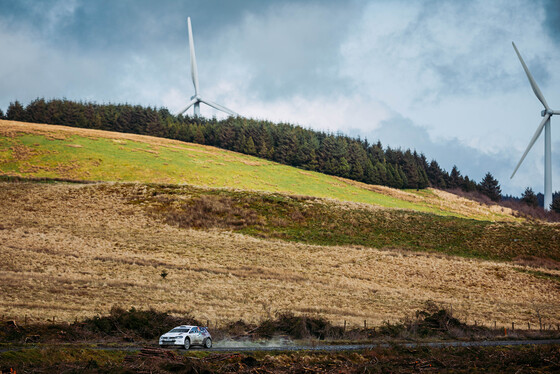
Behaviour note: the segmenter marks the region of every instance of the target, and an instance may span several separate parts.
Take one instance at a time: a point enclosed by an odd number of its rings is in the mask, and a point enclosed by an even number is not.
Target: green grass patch
[[[523,268],[515,268],[513,269],[519,272],[529,274],[541,279],[545,279],[554,281],[560,285],[560,276],[555,274],[542,271]]]
[[[69,369],[76,368],[77,371],[86,369],[93,370],[103,367],[117,367],[121,365],[127,353],[123,351],[115,350],[100,350],[77,347],[62,347],[56,346],[33,348],[24,348],[0,353],[0,368],[12,368],[19,372],[27,372],[41,368],[58,371],[57,369],[63,367]]]
[[[203,186],[224,187],[318,197],[369,204],[384,207],[406,209],[445,216],[466,217],[461,211],[446,208],[434,203],[413,202],[369,190],[358,184],[315,172],[306,171],[245,155],[200,145],[162,140],[158,142],[148,139],[144,142],[128,140],[78,136],[55,137],[29,133],[12,137],[0,136],[0,174],[24,177],[100,181],[133,181],[151,183],[189,184]],[[472,215],[468,217],[481,220],[503,219],[504,215],[493,213],[487,215]],[[430,190],[410,190],[413,194],[432,199],[438,199]]]
[[[559,226],[538,223],[526,224],[484,221],[402,210],[360,208],[313,198],[220,189],[204,189],[191,186],[149,185],[145,193],[129,201],[134,204],[142,203],[151,214],[165,219],[168,223],[182,227],[199,229],[218,228],[232,230],[257,237],[272,238],[318,245],[358,245],[377,248],[394,248],[435,252],[474,258],[508,260],[527,255],[560,260],[560,250],[556,243],[560,233]]]

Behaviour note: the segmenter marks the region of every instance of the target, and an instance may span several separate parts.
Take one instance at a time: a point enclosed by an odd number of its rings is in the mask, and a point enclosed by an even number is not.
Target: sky
[[[0,0],[0,108],[5,112],[10,102],[20,100],[24,105],[37,98],[63,98],[101,103],[126,103],[169,108],[173,113],[182,109],[194,93],[190,70],[187,28],[187,17],[191,17],[196,51],[201,96],[225,106],[246,117],[296,124],[303,127],[361,137],[393,148],[414,149],[449,171],[455,164],[463,174],[479,182],[489,171],[499,180],[503,193],[518,196],[528,187],[544,192],[544,133],[537,142],[512,180],[510,176],[541,120],[542,106],[534,95],[510,42],[515,42],[551,108],[560,110],[560,0],[409,1],[327,0],[276,1],[272,0],[156,0]],[[560,117],[552,117],[553,191],[560,191]],[[202,116],[223,118],[223,114],[202,104]]]

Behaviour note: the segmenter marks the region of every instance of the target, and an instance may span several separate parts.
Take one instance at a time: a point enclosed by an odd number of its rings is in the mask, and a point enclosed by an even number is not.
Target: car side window
[[[198,331],[199,330],[195,327],[193,327],[190,331],[190,333],[197,333]]]

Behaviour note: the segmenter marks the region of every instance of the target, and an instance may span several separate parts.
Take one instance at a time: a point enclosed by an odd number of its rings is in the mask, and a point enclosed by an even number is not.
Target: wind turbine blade
[[[204,99],[200,99],[200,101],[216,109],[231,115],[234,116],[238,116],[238,114],[231,110],[225,107],[210,101],[208,101]]]
[[[544,97],[537,84],[527,66],[521,56],[514,42],[512,42],[512,44],[519,59],[525,71],[530,83],[533,90],[535,94],[539,100],[544,105],[545,109],[549,110],[550,109]]]
[[[189,38],[190,54],[191,72],[193,83],[195,90],[195,95],[198,95],[199,86],[198,79],[198,74],[196,60],[193,36],[190,17],[188,17],[188,34]]]
[[[185,112],[198,101],[197,99],[193,99],[188,105],[188,106],[181,111],[177,113],[177,117],[178,116],[184,113]]]
[[[551,115],[547,113],[537,128],[537,129],[527,148],[522,156],[513,173],[509,179],[513,178],[513,177],[524,160],[526,156],[540,135],[546,123],[549,119]]]

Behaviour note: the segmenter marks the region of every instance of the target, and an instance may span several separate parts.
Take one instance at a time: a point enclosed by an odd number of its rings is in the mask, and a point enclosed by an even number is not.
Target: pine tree
[[[456,165],[454,165],[450,174],[448,183],[447,184],[449,189],[459,188],[462,183],[462,179],[463,179]]]
[[[489,197],[492,201],[496,201],[496,202],[501,200],[501,189],[498,181],[494,178],[490,172],[488,172],[480,183],[479,188],[480,192],[485,195]]]
[[[556,197],[553,201],[554,202],[550,205],[550,209],[555,212],[558,213],[560,213],[560,197]]]
[[[244,148],[243,153],[251,155],[255,155],[257,152],[256,153],[256,148],[252,137],[250,135],[246,140],[246,142]]]
[[[525,191],[522,195],[521,201],[527,204],[527,205],[535,207],[538,206],[538,201],[537,196],[532,189],[533,188],[527,187]]]
[[[258,155],[261,158],[269,158],[269,151],[267,147],[266,142],[263,141],[259,150]]]
[[[6,117],[8,120],[21,121],[25,121],[25,111],[23,107],[20,102],[16,100],[14,103],[10,103],[6,113]]]
[[[193,139],[194,143],[203,144],[205,144],[205,139],[201,126],[197,126],[195,131]]]
[[[0,119],[4,119],[4,114],[1,108],[0,110]]]

